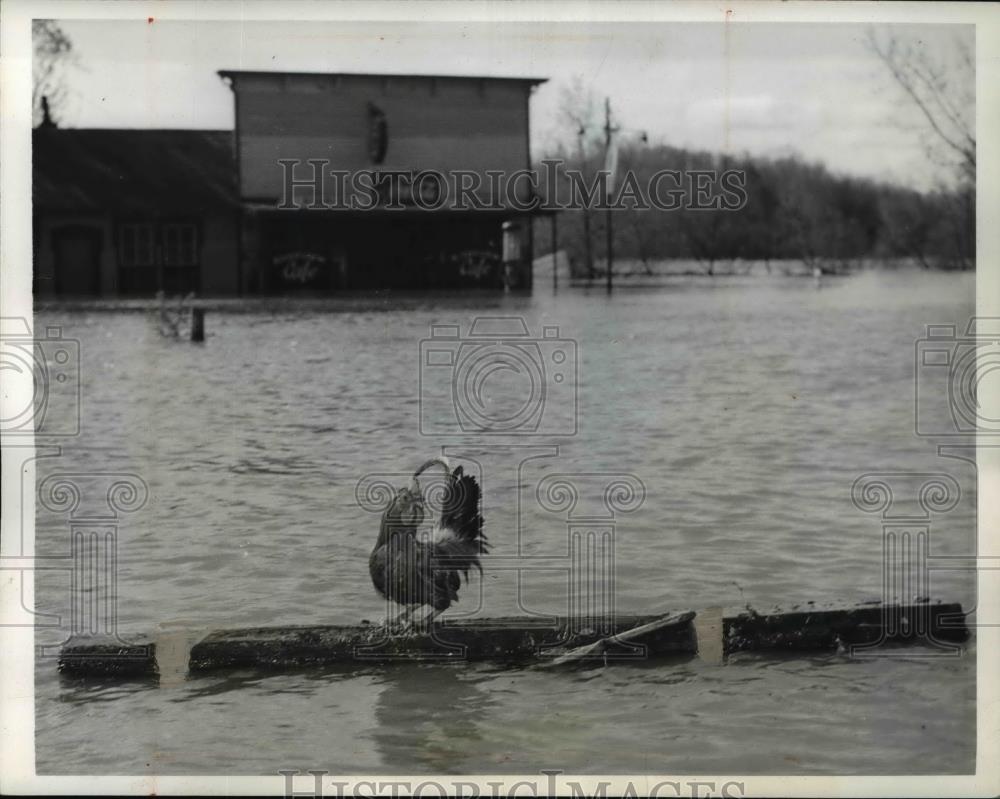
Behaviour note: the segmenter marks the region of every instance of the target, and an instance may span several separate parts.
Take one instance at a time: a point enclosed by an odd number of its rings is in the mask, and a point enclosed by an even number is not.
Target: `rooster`
[[[429,606],[430,610],[421,621],[426,625],[457,600],[462,580],[473,567],[483,573],[479,557],[487,552],[480,507],[481,490],[473,476],[464,474],[462,465],[453,469],[443,458],[432,458],[416,469],[409,487],[399,489],[383,515],[378,538],[369,560],[369,569],[374,586],[380,595],[404,606],[404,610],[386,627],[397,627],[401,622],[410,627],[410,617],[419,608]],[[427,469],[437,464],[445,470],[445,483],[441,498],[440,519],[425,527],[426,504],[418,479]]]

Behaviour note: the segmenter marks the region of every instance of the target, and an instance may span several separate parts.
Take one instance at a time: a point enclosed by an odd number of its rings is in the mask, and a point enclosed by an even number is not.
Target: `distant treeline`
[[[613,246],[615,258],[634,260],[650,271],[654,262],[666,259],[693,259],[709,275],[731,270],[733,261],[799,261],[824,271],[847,271],[871,259],[907,259],[927,269],[968,269],[974,266],[975,187],[921,193],[891,184],[831,174],[823,165],[809,163],[797,158],[725,157],[664,146],[634,146],[622,146],[619,158],[619,175],[630,169],[644,186],[659,170],[740,170],[745,173],[746,205],[740,210],[639,210],[631,208],[612,211]],[[569,210],[559,213],[559,248],[568,251],[576,275],[588,273],[585,228],[590,228],[592,275],[604,271],[606,246],[606,212],[599,210]],[[580,169],[589,178],[604,165],[599,149],[583,159],[563,152],[550,156],[564,160],[567,169]],[[548,224],[536,225],[536,253],[551,250]]]

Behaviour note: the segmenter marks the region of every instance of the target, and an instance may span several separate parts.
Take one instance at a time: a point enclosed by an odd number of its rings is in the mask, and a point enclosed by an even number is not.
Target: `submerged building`
[[[532,91],[543,79],[436,76],[220,71],[234,95],[234,131],[36,130],[34,139],[35,265],[38,294],[115,296],[194,291],[202,295],[291,294],[325,295],[349,290],[531,287],[533,186],[524,173],[530,169],[529,104]]]
[[[152,296],[159,290],[180,294],[233,295],[240,293],[241,283],[238,240],[240,209],[235,177],[232,131],[198,130],[62,129],[46,126],[33,131],[33,214],[34,292],[40,296]]]
[[[239,193],[243,209],[242,238],[249,290],[267,293],[309,287],[317,290],[481,286],[502,286],[503,224],[519,232],[517,260],[526,264],[507,277],[518,285],[530,285],[531,234],[528,214],[523,211],[527,181],[511,184],[511,175],[531,168],[529,148],[529,98],[539,79],[222,71],[234,94],[236,152]]]

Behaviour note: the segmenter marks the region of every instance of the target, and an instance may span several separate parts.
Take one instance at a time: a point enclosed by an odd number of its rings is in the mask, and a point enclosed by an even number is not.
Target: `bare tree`
[[[33,125],[38,126],[46,117],[45,105],[50,115],[56,117],[65,109],[65,104],[68,94],[65,78],[67,69],[77,64],[76,54],[70,39],[55,20],[35,19],[32,23],[33,55],[33,88],[32,92],[33,114]]]
[[[601,117],[601,102],[593,88],[585,83],[582,77],[578,75],[573,77],[569,83],[562,86],[560,90],[557,114],[560,124],[574,139],[574,143],[582,146],[586,154],[591,155],[599,149],[601,141],[600,135]]]
[[[594,90],[584,82],[580,76],[574,76],[570,83],[561,88],[558,109],[558,117],[562,126],[570,131],[575,140],[578,165],[582,175],[587,179],[591,173],[588,164],[599,150],[600,102]],[[591,234],[592,224],[592,210],[585,206],[582,210],[584,249],[584,264],[587,278],[592,279],[594,275],[593,246]]]
[[[878,56],[908,100],[920,111],[937,143],[950,153],[962,178],[974,184],[976,165],[975,110],[975,68],[971,42],[964,38],[956,37],[950,58],[934,54],[921,40],[906,40],[895,35],[880,36],[871,28],[868,34],[868,47]]]
[[[925,267],[932,260],[927,248],[934,247],[941,251],[933,254],[937,263],[944,268],[972,268],[975,257],[975,201],[976,167],[975,100],[975,66],[972,39],[956,35],[949,51],[936,53],[920,39],[905,39],[892,33],[881,35],[871,28],[868,34],[868,48],[881,60],[908,103],[920,112],[927,125],[927,155],[934,161],[951,167],[957,183],[950,187],[940,184],[936,193],[945,199],[946,216],[935,220],[934,225],[944,231],[941,235],[926,235],[922,232],[915,239],[920,250],[912,256]],[[914,238],[910,237],[908,243],[913,248]]]

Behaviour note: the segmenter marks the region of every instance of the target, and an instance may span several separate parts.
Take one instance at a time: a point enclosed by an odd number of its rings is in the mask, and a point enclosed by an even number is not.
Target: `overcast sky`
[[[60,123],[68,127],[155,127],[232,128],[233,96],[215,72],[220,69],[241,69],[531,76],[550,78],[532,98],[532,145],[537,157],[561,134],[556,114],[562,89],[577,75],[601,97],[609,95],[617,118],[624,125],[648,131],[651,141],[710,150],[775,155],[794,153],[825,164],[836,172],[886,179],[922,188],[932,185],[937,168],[924,154],[922,118],[901,102],[899,92],[865,44],[866,27],[855,25],[668,23],[573,24],[561,23],[460,24],[211,22],[63,22],[77,52],[80,65],[69,74],[70,97]],[[945,58],[958,37],[973,38],[972,27],[922,25],[900,31]]]

